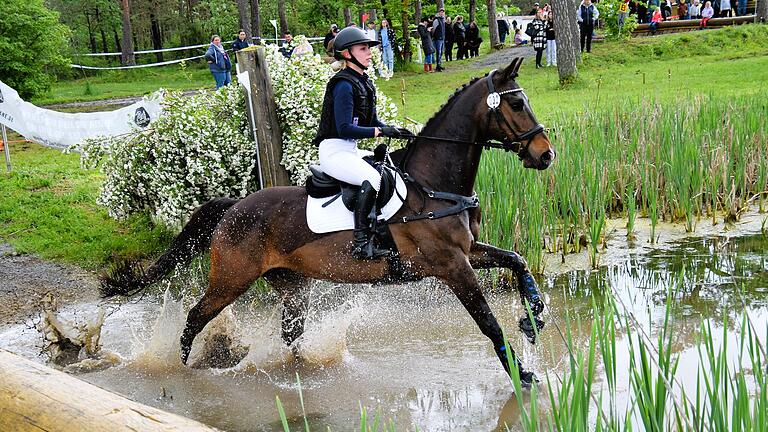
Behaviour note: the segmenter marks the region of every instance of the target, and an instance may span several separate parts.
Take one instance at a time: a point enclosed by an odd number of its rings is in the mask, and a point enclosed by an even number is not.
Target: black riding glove
[[[405,128],[397,128],[400,133],[400,138],[404,139],[408,139],[415,138],[415,134],[409,130]]]
[[[384,126],[380,128],[381,134],[381,136],[398,139],[401,138],[401,133],[399,129],[395,127],[391,126]]]

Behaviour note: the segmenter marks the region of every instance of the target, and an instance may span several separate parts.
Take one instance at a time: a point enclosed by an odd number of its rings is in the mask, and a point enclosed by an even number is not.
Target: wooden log
[[[237,59],[241,72],[247,71],[249,75],[250,92],[252,96],[250,101],[251,105],[246,111],[251,125],[255,125],[256,129],[255,134],[259,151],[260,177],[263,181],[259,188],[291,185],[290,175],[281,164],[282,154],[282,134],[277,114],[277,110],[266,60],[266,53],[264,47],[256,45],[237,52]]]
[[[0,431],[12,431],[16,432],[33,431],[63,432],[86,431],[92,432],[107,431],[199,431],[211,432],[217,430],[201,423],[132,401],[66,374],[36,363],[4,350],[0,349]]]

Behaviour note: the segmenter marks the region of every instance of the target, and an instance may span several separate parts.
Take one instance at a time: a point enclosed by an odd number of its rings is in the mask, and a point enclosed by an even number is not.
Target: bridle
[[[486,124],[487,131],[493,117],[504,134],[504,138],[500,141],[488,139],[471,141],[445,137],[428,136],[420,134],[410,139],[405,154],[400,166],[404,168],[417,139],[421,139],[482,146],[484,148],[495,148],[516,153],[521,160],[529,156],[529,146],[535,136],[544,132],[545,128],[542,124],[538,123],[533,127],[522,133],[518,134],[502,113],[500,109],[503,94],[521,93],[525,96],[523,87],[497,92],[493,83],[493,76],[497,70],[493,69],[486,77],[488,93],[486,101],[489,111]]]

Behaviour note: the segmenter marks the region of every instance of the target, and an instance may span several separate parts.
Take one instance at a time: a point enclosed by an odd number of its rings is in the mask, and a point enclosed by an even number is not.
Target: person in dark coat
[[[327,52],[328,50],[328,46],[329,42],[335,38],[338,33],[339,30],[337,25],[336,24],[332,24],[329,31],[325,36],[323,42],[323,47]],[[329,55],[333,56],[332,49]]]
[[[445,40],[445,57],[446,61],[452,61],[453,57],[453,53],[452,53],[454,42],[454,34],[453,25],[452,21],[450,17],[446,17],[446,24],[445,29],[446,33]]]
[[[420,36],[422,49],[424,53],[424,72],[432,72],[433,70],[432,64],[434,63],[434,53],[435,51],[430,32],[428,28],[429,19],[426,17],[422,17],[417,29],[419,36]]]
[[[479,55],[479,48],[483,40],[479,36],[479,29],[476,22],[472,21],[470,24],[466,34],[466,41],[465,43],[470,57],[475,57]]]
[[[547,27],[541,11],[538,11],[530,25],[531,25],[534,30],[532,38],[532,44],[536,54],[536,69],[543,67],[541,63],[543,53],[546,47],[547,41],[546,33]]]
[[[507,22],[504,18],[503,14],[499,13],[498,15],[497,24],[499,36],[501,44],[504,44],[507,36],[509,33],[509,26]]]
[[[467,52],[466,43],[466,28],[463,22],[463,16],[457,15],[454,21],[453,27],[454,31],[454,40],[457,47],[457,51],[456,60],[461,60],[466,57]]]
[[[231,83],[231,62],[227,53],[221,45],[221,38],[217,35],[213,35],[211,39],[211,44],[206,52],[204,56],[207,61],[210,70],[216,82],[216,89]]]
[[[591,53],[591,45],[594,29],[598,21],[599,15],[599,11],[591,0],[583,0],[578,9],[577,10],[577,17],[580,33],[580,42],[581,52],[584,52],[585,48],[587,53]],[[651,1],[658,1],[656,0],[648,0]]]
[[[249,41],[247,39],[245,31],[241,29],[239,32],[238,36],[233,43],[233,47],[234,52],[236,52],[242,49],[246,48],[251,45]]]

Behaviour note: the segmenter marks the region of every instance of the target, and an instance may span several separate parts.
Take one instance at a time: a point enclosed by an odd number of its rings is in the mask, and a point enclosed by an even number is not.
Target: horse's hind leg
[[[292,271],[285,269],[275,269],[269,271],[264,277],[276,291],[281,295],[283,303],[282,322],[282,338],[286,345],[295,349],[294,343],[304,332],[305,323],[308,311],[310,290],[310,279]]]
[[[261,274],[261,266],[254,260],[237,259],[241,255],[231,251],[226,254],[219,254],[215,247],[211,252],[211,268],[208,288],[199,302],[189,311],[185,328],[181,337],[181,357],[182,363],[186,364],[195,337],[203,330],[205,326],[225,308],[242,295]]]

